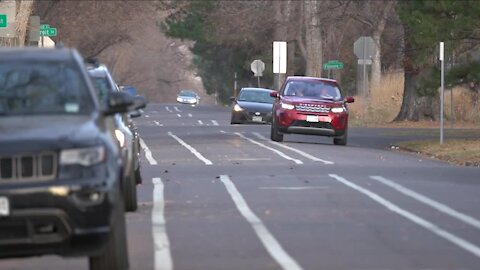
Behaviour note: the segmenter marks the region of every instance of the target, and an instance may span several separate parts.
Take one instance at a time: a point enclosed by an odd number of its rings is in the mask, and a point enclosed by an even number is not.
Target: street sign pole
[[[257,76],[257,81],[259,89],[261,87],[260,82],[260,76]]]
[[[440,42],[440,54],[439,58],[441,63],[441,83],[440,110],[440,144],[443,144],[444,140],[444,116],[443,118],[444,112],[444,42]]]
[[[236,97],[237,95],[237,72],[235,72],[234,75],[234,92],[233,96]]]

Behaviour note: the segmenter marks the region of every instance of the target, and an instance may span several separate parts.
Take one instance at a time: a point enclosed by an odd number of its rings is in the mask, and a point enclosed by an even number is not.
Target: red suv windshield
[[[289,81],[285,86],[283,94],[285,96],[293,96],[311,98],[319,99],[336,100],[341,100],[341,94],[339,88],[334,84],[321,81]]]

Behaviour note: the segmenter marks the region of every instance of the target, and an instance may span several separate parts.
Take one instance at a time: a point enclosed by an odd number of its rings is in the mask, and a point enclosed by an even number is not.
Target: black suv
[[[128,269],[128,261],[123,196],[121,189],[122,163],[114,131],[115,127],[112,115],[134,109],[135,103],[131,96],[125,93],[110,94],[107,108],[101,108],[82,58],[74,49],[32,49],[0,49],[0,257],[14,257],[51,254],[70,256],[89,256],[90,269]]]
[[[123,174],[124,176],[122,185],[123,187],[126,211],[136,211],[137,207],[137,191],[136,186],[142,182],[140,168],[140,147],[138,134],[131,118],[130,113],[125,113],[121,114],[115,114],[116,131],[116,136],[119,141],[121,148],[123,163]],[[108,98],[111,93],[115,93],[120,91],[117,85],[113,79],[108,69],[105,65],[101,65],[94,59],[87,60],[88,65],[88,72],[91,78],[101,103],[108,107]],[[137,96],[133,98],[137,101],[145,99],[141,96]],[[141,116],[141,112],[134,115],[137,117]]]

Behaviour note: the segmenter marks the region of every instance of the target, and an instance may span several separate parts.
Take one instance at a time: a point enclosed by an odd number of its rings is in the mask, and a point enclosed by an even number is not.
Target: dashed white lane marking
[[[181,114],[177,114],[177,117],[181,118],[183,116]]]
[[[183,146],[186,148],[200,160],[203,162],[207,165],[213,165],[213,163],[201,154],[194,148],[172,133],[173,132],[168,132],[168,135],[175,139],[178,142]]]
[[[397,183],[380,176],[370,176],[370,178],[374,179],[396,190],[401,193],[425,204],[439,211],[457,219],[478,229],[480,229],[480,221],[470,216],[460,212],[446,205],[425,196],[403,186]]]
[[[266,140],[275,145],[292,151],[297,153],[301,155],[314,161],[322,162],[323,163],[328,165],[329,164],[334,164],[334,162],[325,160],[318,158],[300,150],[294,148],[277,142],[271,141],[262,135],[256,132],[254,132],[252,133],[260,139]]]
[[[175,111],[180,112],[182,111],[177,108],[179,107],[174,106]]]
[[[212,124],[215,126],[219,126],[218,122],[214,120],[211,120]]]
[[[446,240],[471,253],[480,258],[480,248],[472,243],[457,236],[420,217],[412,213],[405,210],[394,204],[377,194],[367,189],[357,185],[337,175],[333,174],[329,174],[329,176],[342,183],[352,188],[369,197],[378,203],[384,206],[391,211],[396,213],[402,216]]]
[[[155,121],[153,122],[158,126],[163,126],[163,124],[159,123],[161,122]]]
[[[249,138],[238,132],[233,133],[249,141],[254,144],[259,145],[259,146],[269,150],[288,160],[294,161],[297,164],[303,164],[303,162],[302,161],[291,157],[276,149],[270,147],[254,140]]]
[[[190,118],[194,116],[190,113],[188,113],[188,117],[190,117]]]
[[[238,210],[250,224],[254,230],[257,236],[273,259],[280,265],[282,269],[294,270],[298,270],[302,269],[300,265],[287,253],[258,217],[249,207],[243,197],[239,192],[234,184],[227,175],[221,175],[220,180],[222,181],[236,206]]]
[[[155,270],[169,270],[173,269],[173,262],[170,249],[170,245],[168,237],[166,230],[166,223],[164,213],[164,185],[161,178],[153,178],[152,182],[154,186],[153,193],[153,200],[154,202],[152,212],[152,231],[154,240],[154,244],[155,256],[154,258]]]
[[[142,138],[140,138],[140,144],[145,153],[145,156],[150,165],[157,165],[157,162],[153,157],[152,153]]]
[[[164,108],[169,112],[174,112],[168,107],[168,106]]]
[[[145,115],[146,119],[147,118],[151,117],[149,115]]]
[[[323,186],[302,186],[300,187],[259,187],[259,189],[264,190],[290,190],[294,191],[303,190],[324,189],[326,189],[329,187]]]
[[[200,120],[198,120],[198,123],[201,125],[205,124]]]

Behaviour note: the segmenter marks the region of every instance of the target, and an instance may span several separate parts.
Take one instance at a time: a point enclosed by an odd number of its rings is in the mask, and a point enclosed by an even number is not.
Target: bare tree
[[[304,50],[302,50],[306,63],[306,75],[309,76],[322,77],[322,62],[323,58],[322,41],[322,31],[320,19],[319,15],[319,4],[321,3],[314,0],[304,0],[303,4],[304,24],[305,30],[304,35],[305,35],[304,39],[305,41]],[[299,43],[302,42],[301,38]]]
[[[382,53],[382,44],[381,39],[386,26],[387,20],[392,14],[393,8],[395,5],[395,0],[370,0],[368,1],[360,1],[353,3],[345,14],[347,16],[361,23],[368,28],[368,32],[370,32],[377,48],[376,52],[373,56],[372,63],[372,75],[371,80],[373,86],[378,84],[380,82],[382,65],[381,61]]]

